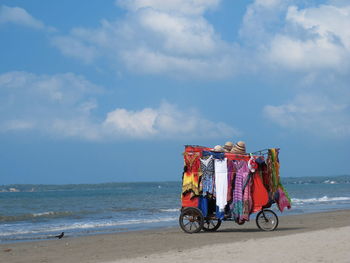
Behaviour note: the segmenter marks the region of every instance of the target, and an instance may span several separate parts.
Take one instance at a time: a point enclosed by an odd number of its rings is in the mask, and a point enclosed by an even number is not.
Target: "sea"
[[[138,183],[114,183],[92,184],[56,185],[0,185],[0,243],[8,243],[50,239],[62,232],[71,237],[140,230],[145,230],[155,228],[177,227],[181,204],[180,198],[181,192],[181,182],[142,182]],[[280,178],[292,201],[292,208],[281,213],[277,209],[275,204],[273,208],[279,216],[294,214],[303,214],[346,209],[350,209],[350,175],[329,177],[310,177]]]

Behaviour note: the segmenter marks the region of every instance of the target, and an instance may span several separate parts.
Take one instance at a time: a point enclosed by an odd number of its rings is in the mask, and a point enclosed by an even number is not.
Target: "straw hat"
[[[245,143],[246,142],[240,141],[236,143],[233,147],[231,151],[231,153],[240,154],[246,154],[246,150]]]
[[[224,148],[222,146],[218,145],[216,145],[213,149],[214,152],[224,152]]]
[[[231,151],[233,147],[233,143],[229,141],[228,142],[227,141],[223,147],[226,152],[230,152]]]

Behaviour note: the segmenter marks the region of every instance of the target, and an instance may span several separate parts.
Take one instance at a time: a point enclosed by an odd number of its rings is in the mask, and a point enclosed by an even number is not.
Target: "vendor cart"
[[[279,179],[279,164],[278,155],[279,149],[273,148],[259,151],[254,153],[242,155],[227,153],[220,154],[228,161],[236,162],[239,161],[244,164],[245,161],[249,167],[251,160],[260,160],[262,165],[256,165],[255,169],[250,170],[246,177],[245,185],[249,186],[253,192],[252,196],[254,197],[254,185],[255,181],[254,176],[263,183],[268,199],[265,204],[262,205],[257,209],[250,208],[249,215],[256,213],[255,221],[258,228],[264,231],[274,231],[278,226],[279,221],[276,213],[269,208],[276,202],[278,209],[282,212],[285,207],[291,208],[291,203],[287,193],[283,187]],[[187,233],[199,233],[201,230],[211,232],[218,230],[223,221],[233,221],[240,225],[245,223],[249,218],[243,221],[236,219],[240,217],[230,210],[230,207],[235,200],[231,200],[232,203],[227,203],[224,211],[219,213],[215,201],[215,197],[211,197],[209,204],[204,212],[200,204],[202,200],[206,198],[201,189],[201,172],[200,165],[189,172],[186,164],[186,157],[183,178],[182,206],[179,218],[179,224],[182,230]],[[190,161],[193,168],[196,156],[201,157],[205,154],[211,154],[212,149],[200,146],[186,145],[184,154],[195,156]],[[232,192],[240,190],[235,188],[235,173],[231,179],[228,175],[229,184],[233,184]],[[187,176],[191,176],[193,186],[189,189]],[[251,179],[250,185],[246,182]]]

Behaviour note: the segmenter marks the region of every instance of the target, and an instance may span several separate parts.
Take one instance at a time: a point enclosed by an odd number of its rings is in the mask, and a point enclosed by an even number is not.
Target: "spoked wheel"
[[[213,232],[217,230],[220,226],[222,221],[218,219],[204,219],[204,223],[203,228],[204,231]]]
[[[256,217],[256,223],[259,229],[266,231],[272,231],[276,229],[278,225],[278,218],[276,214],[271,210],[267,209],[264,209],[259,212]]]
[[[204,222],[204,218],[201,211],[197,208],[192,207],[188,207],[183,209],[179,218],[179,223],[182,230],[187,233],[198,233],[203,227]]]

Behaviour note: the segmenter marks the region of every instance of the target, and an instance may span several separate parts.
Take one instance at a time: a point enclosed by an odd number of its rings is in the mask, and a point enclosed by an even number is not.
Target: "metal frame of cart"
[[[225,218],[221,220],[215,217],[215,215],[204,217],[200,209],[196,207],[186,207],[181,209],[181,213],[179,219],[179,223],[182,230],[187,233],[197,233],[202,230],[204,231],[213,232],[220,228],[222,221],[236,221],[230,217]],[[272,231],[276,229],[278,225],[279,220],[277,215],[272,210],[268,209],[262,209],[257,213],[256,220],[256,224],[258,228],[264,231]]]

